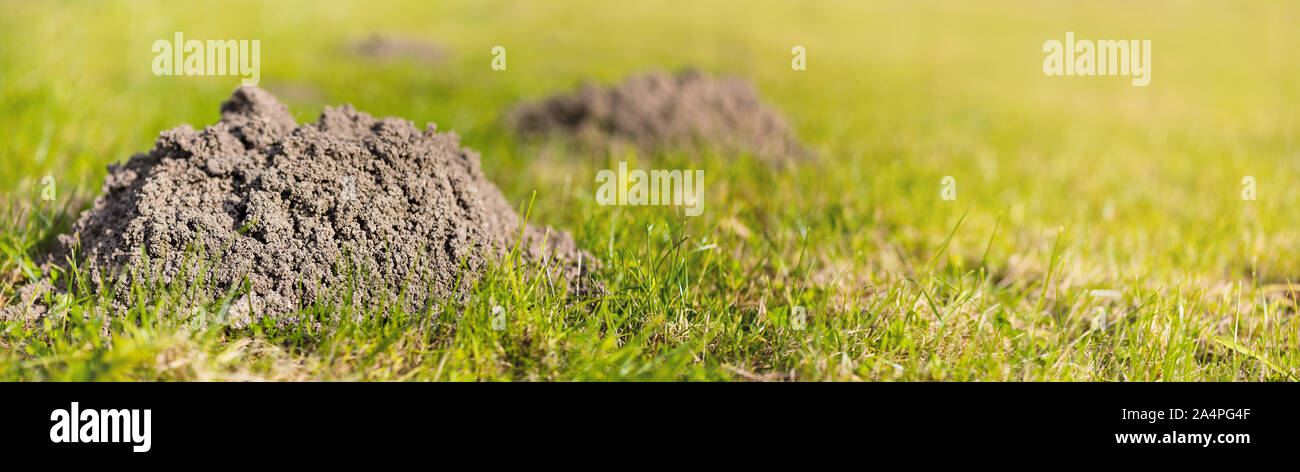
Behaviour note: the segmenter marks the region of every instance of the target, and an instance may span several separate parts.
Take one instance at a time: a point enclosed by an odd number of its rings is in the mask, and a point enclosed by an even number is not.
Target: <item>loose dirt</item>
[[[462,146],[454,133],[439,133],[431,122],[422,130],[402,118],[374,118],[347,105],[326,108],[317,122],[298,126],[285,106],[257,87],[240,87],[221,106],[221,121],[199,131],[185,125],[162,132],[151,151],[110,167],[101,194],[73,226],[71,235],[61,235],[55,261],[77,248],[93,281],[108,281],[130,274],[203,282],[220,292],[252,283],[250,293],[230,306],[238,324],[266,315],[278,317],[319,299],[339,300],[350,290],[355,305],[368,307],[383,301],[405,300],[408,309],[432,308],[466,290],[492,260],[500,260],[519,240],[521,222],[517,212],[481,171],[478,153]],[[548,265],[553,276],[546,280],[566,282],[571,289],[590,294],[596,286],[583,280],[594,262],[566,233],[530,224],[523,233],[524,263]],[[129,288],[119,284],[115,298],[126,301]],[[201,275],[197,267],[205,258],[216,263]]]
[[[446,50],[443,46],[426,40],[386,33],[373,33],[363,39],[352,42],[349,47],[354,53],[366,57],[383,60],[404,59],[431,64],[441,63],[447,55]]]
[[[688,150],[710,147],[727,153],[750,152],[762,159],[783,162],[810,156],[780,113],[762,103],[754,87],[737,77],[713,77],[692,68],[673,75],[658,71],[628,78],[618,85],[606,88],[591,83],[581,84],[574,93],[558,95],[542,101],[518,105],[506,113],[506,122],[524,137],[555,136],[569,137],[583,146],[600,148],[621,144],[631,144],[651,152],[670,150]]]

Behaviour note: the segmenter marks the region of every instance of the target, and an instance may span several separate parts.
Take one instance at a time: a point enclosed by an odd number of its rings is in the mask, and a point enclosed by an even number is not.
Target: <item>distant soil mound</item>
[[[317,122],[298,126],[284,105],[262,89],[241,86],[221,106],[222,120],[199,131],[186,125],[162,132],[149,154],[137,154],[123,164],[110,166],[101,194],[60,241],[62,255],[76,247],[93,279],[103,281],[132,270],[171,280],[182,274],[223,291],[251,282],[251,294],[232,305],[233,319],[283,315],[322,297],[338,297],[348,287],[357,306],[372,306],[382,297],[404,300],[412,310],[433,307],[468,288],[493,258],[500,258],[519,241],[521,222],[516,210],[481,172],[479,154],[461,146],[455,133],[438,133],[431,122],[423,131],[399,117],[376,119],[347,105],[326,108]],[[594,262],[566,233],[530,225],[523,233],[524,262],[548,264],[551,273],[574,289],[591,290],[580,281]],[[186,251],[200,246],[217,263],[201,276]],[[127,287],[118,286],[117,300],[125,300]]]
[[[529,137],[552,135],[568,136],[584,146],[605,147],[615,143],[629,143],[648,151],[689,150],[708,147],[725,152],[749,152],[765,160],[782,161],[807,157],[808,153],[792,132],[785,118],[761,102],[754,88],[748,83],[736,77],[714,78],[692,68],[673,75],[658,71],[628,78],[616,86],[605,88],[589,83],[581,85],[574,93],[560,95],[538,102],[521,104],[506,113],[506,122],[520,134]]]
[[[384,33],[372,33],[364,38],[350,43],[350,49],[355,53],[365,57],[382,60],[403,59],[432,64],[442,62],[448,54],[443,46],[428,40]]]

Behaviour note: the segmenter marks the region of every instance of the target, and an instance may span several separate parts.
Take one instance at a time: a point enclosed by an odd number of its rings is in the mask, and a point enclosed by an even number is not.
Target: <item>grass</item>
[[[72,288],[52,317],[0,322],[0,380],[637,380],[1292,381],[1300,372],[1296,280],[1300,270],[1300,230],[1292,218],[1300,201],[1300,89],[1294,2],[1183,3],[919,2],[870,5],[837,2],[757,3],[742,10],[708,1],[661,4],[517,2],[257,4],[214,2],[182,7],[163,2],[5,3],[0,30],[0,305],[21,304],[16,287],[40,277],[33,262],[96,196],[106,165],[147,149],[158,132],[181,123],[210,124],[236,81],[230,78],[152,76],[150,44],[181,30],[190,38],[262,40],[262,86],[280,95],[301,122],[313,120],[325,104],[349,102],[373,114],[436,122],[482,152],[484,170],[514,202],[534,201],[530,219],[573,231],[579,243],[602,259],[607,296],[575,306],[521,265],[502,262],[476,284],[471,297],[432,313],[406,313],[395,304],[358,310],[324,303],[303,310],[314,322],[291,328],[233,326],[222,317],[234,293],[192,298],[185,286],[142,284],[128,317],[104,320],[104,290],[79,284],[76,271],[57,274],[55,284]],[[519,142],[499,125],[500,111],[512,103],[568,89],[584,78],[608,83],[640,70],[689,66],[750,78],[822,159],[786,170],[723,154],[574,155],[557,146]],[[594,174],[624,159],[633,167],[705,169],[704,215],[688,219],[674,208],[597,206]],[[1150,87],[1132,88],[1126,78],[1044,77],[1041,44],[1068,31],[1083,39],[1152,39],[1154,65]],[[375,31],[399,33],[442,43],[450,53],[443,64],[374,61],[349,53],[346,43]],[[489,50],[497,44],[508,48],[508,70],[491,71]],[[794,44],[808,49],[808,71],[788,67]],[[940,199],[940,181],[949,175],[957,181],[957,200]],[[1257,179],[1257,201],[1241,200],[1243,176]],[[54,178],[57,200],[41,200],[45,176]]]

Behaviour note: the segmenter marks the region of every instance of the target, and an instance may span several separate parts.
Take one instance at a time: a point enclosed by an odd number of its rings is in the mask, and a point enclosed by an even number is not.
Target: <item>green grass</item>
[[[406,313],[394,304],[357,311],[324,303],[303,311],[315,324],[234,328],[221,317],[231,294],[195,298],[186,286],[142,285],[128,317],[103,320],[103,290],[78,286],[75,272],[57,274],[56,284],[73,288],[54,315],[34,322],[0,321],[0,380],[923,380],[1256,381],[1295,380],[1300,371],[1300,320],[1293,281],[1300,279],[1300,141],[1300,64],[1292,48],[1300,6],[1292,2],[992,2],[762,2],[745,6],[693,1],[662,4],[522,2],[256,4],[226,1],[183,6],[160,2],[3,2],[0,41],[0,305],[17,304],[16,286],[39,277],[33,261],[96,195],[107,164],[147,150],[159,131],[184,123],[208,125],[237,81],[231,78],[153,76],[150,44],[181,30],[190,38],[262,40],[262,86],[280,95],[301,122],[314,120],[324,105],[347,102],[373,114],[435,122],[483,153],[483,169],[516,204],[535,198],[530,219],[566,229],[602,260],[607,296],[576,306],[520,266],[502,262],[477,284],[472,297],[435,313]],[[560,147],[519,142],[499,125],[500,111],[517,101],[568,89],[584,78],[610,83],[632,72],[688,66],[750,78],[822,159],[787,170],[725,155],[573,155]],[[689,219],[673,208],[600,206],[594,202],[594,174],[623,159],[640,168],[705,169],[705,214]],[[1154,68],[1150,87],[1132,88],[1126,78],[1044,77],[1041,44],[1070,30],[1081,39],[1152,39]],[[345,44],[378,30],[442,42],[450,53],[445,63],[377,62],[350,54]],[[492,72],[489,51],[497,44],[508,48],[508,71]],[[808,49],[808,71],[789,69],[793,45]],[[1258,179],[1258,200],[1241,200],[1242,176]],[[957,180],[957,201],[939,199],[944,175]],[[56,182],[57,201],[40,200],[46,175]],[[501,305],[506,329],[493,329],[493,307]],[[802,323],[791,316],[796,305],[807,311]]]

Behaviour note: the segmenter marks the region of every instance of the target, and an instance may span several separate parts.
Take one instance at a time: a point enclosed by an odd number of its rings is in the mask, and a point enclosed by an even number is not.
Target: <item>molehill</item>
[[[361,40],[353,41],[350,47],[352,51],[361,56],[380,60],[405,59],[428,64],[435,64],[444,60],[447,55],[446,49],[441,45],[428,41],[410,37],[385,33],[374,33]]]
[[[793,134],[786,119],[778,112],[762,103],[752,85],[736,77],[713,77],[694,69],[686,69],[673,76],[661,71],[629,77],[616,86],[606,88],[590,83],[581,84],[574,93],[557,95],[541,101],[520,104],[507,111],[505,121],[519,134],[526,137],[560,136],[570,138],[580,146],[600,148],[612,145],[631,144],[649,152],[692,150],[708,147],[726,153],[749,152],[761,159],[777,162],[791,162],[811,155]]]
[[[564,283],[573,291],[591,294],[594,285],[583,281],[594,261],[566,233],[529,224],[522,232],[518,211],[481,172],[479,154],[461,146],[455,133],[439,133],[431,122],[423,131],[402,118],[374,118],[347,105],[326,108],[317,122],[297,126],[286,107],[262,89],[241,86],[221,106],[221,121],[198,131],[185,125],[162,132],[150,153],[133,155],[126,163],[111,165],[100,195],[60,241],[55,260],[76,248],[94,282],[149,274],[169,281],[181,276],[221,292],[251,284],[249,292],[229,307],[236,325],[266,315],[293,322],[282,316],[322,298],[340,304],[345,292],[351,292],[352,303],[363,308],[403,299],[408,309],[431,309],[468,288],[494,258],[500,261],[518,242],[524,264],[546,264],[549,282]],[[214,263],[204,274],[195,268],[197,247]],[[129,287],[118,283],[115,300],[127,300]]]

